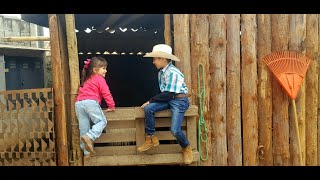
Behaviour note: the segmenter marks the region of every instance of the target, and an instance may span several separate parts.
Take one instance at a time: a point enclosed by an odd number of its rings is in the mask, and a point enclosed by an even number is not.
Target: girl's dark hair
[[[90,63],[87,68],[83,68],[82,71],[82,75],[81,82],[80,86],[83,87],[84,82],[89,79],[92,74],[94,73],[93,69],[96,68],[107,67],[108,63],[107,62],[104,58],[100,57],[92,57]]]

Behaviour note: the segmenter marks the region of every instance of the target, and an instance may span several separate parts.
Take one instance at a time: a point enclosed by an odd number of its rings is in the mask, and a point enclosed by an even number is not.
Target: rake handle
[[[295,129],[298,142],[299,158],[301,167],[303,165],[302,160],[301,144],[299,132],[298,120],[297,115],[295,100],[293,98],[292,101],[293,109],[294,113],[295,127]]]

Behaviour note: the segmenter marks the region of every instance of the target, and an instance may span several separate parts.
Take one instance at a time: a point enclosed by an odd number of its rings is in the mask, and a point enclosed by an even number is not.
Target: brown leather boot
[[[185,148],[184,148],[182,152],[183,152],[184,163],[187,164],[188,164],[192,163],[193,159],[193,154],[191,146],[190,145],[188,146]]]
[[[93,156],[95,153],[95,152],[93,148],[93,142],[90,138],[90,137],[86,135],[82,135],[84,136],[80,136],[82,137],[80,138],[83,143],[84,143],[85,149],[91,153]]]
[[[154,135],[151,136],[149,135],[145,137],[145,141],[144,144],[137,149],[139,152],[143,152],[148,150],[152,147],[158,146],[160,144],[158,138]]]

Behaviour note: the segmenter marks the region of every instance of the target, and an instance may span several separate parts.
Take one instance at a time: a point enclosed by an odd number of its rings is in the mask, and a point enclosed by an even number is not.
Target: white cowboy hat
[[[154,46],[151,53],[148,53],[142,57],[158,57],[163,58],[170,59],[174,61],[180,61],[180,59],[174,55],[172,53],[172,48],[169,46],[165,44],[159,44]]]

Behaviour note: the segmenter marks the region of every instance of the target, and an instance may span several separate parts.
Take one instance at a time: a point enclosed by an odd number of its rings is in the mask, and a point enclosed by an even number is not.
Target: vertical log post
[[[61,35],[59,31],[59,24],[58,20],[57,15],[49,15],[50,42],[51,50],[51,55],[53,74],[54,103],[55,105],[54,111],[55,115],[55,123],[57,155],[58,165],[61,166],[69,166],[68,157],[67,131],[67,127],[66,120],[67,122],[66,105],[65,98],[64,94],[65,88],[63,72],[62,63],[62,58],[60,40],[59,36]]]
[[[299,94],[296,99],[296,107],[298,119],[300,140],[301,144],[302,161],[300,165],[299,161],[299,157],[300,153],[298,145],[298,141],[297,136],[295,132],[295,128],[294,113],[292,105],[289,108],[289,120],[290,128],[289,126],[290,140],[290,158],[293,166],[305,165],[305,79],[300,88]],[[290,14],[289,17],[289,50],[293,50],[305,54],[305,49],[304,43],[306,36],[306,14]]]
[[[290,156],[289,151],[289,132],[288,109],[289,104],[288,100],[288,96],[279,83],[276,79],[276,77],[273,77],[272,84],[273,114],[273,143],[274,165],[277,166],[289,166],[289,160]],[[271,17],[272,44],[272,51],[288,50],[288,45],[289,23],[289,19],[287,14],[282,14],[278,15],[276,14],[272,14]]]
[[[190,27],[189,29],[190,22],[189,24],[190,19],[189,14],[174,14],[173,16],[174,32],[174,51],[176,56],[180,58],[181,61],[176,63],[176,67],[184,74],[184,79],[187,86],[189,90],[189,94],[191,94],[191,74],[190,53]],[[190,103],[193,104],[192,99],[190,99]],[[198,82],[193,82],[196,83]]]
[[[228,164],[227,140],[226,121],[226,107],[227,103],[226,94],[226,68],[227,70],[226,64],[227,60],[226,59],[226,15],[209,15],[210,32],[209,36],[210,40],[210,59],[209,57],[210,68],[209,73],[211,78],[210,79],[209,84],[211,91],[208,95],[210,97],[209,116],[212,123],[211,127],[212,127],[213,138],[212,142],[213,150],[213,165],[218,166],[227,166]]]
[[[164,34],[165,44],[166,44],[172,47],[172,42],[171,27],[170,14],[165,14],[164,17]]]
[[[77,40],[75,30],[75,19],[74,14],[65,14],[66,22],[67,41],[68,51],[69,64],[70,78],[70,88],[71,108],[71,112],[70,116],[72,135],[71,139],[72,153],[72,160],[74,161],[74,165],[79,166],[83,165],[82,152],[80,148],[80,141],[79,137],[80,137],[78,120],[77,120],[75,112],[75,105],[74,103],[77,95],[80,82],[79,67],[78,51]]]
[[[307,25],[306,34],[306,53],[312,60],[309,66],[306,76],[306,95],[307,93],[306,100],[306,166],[318,166],[317,153],[317,124],[318,124],[317,120],[318,98],[318,75],[317,71],[318,57],[318,15],[316,14],[307,14],[307,20],[306,27]]]
[[[258,165],[257,160],[258,138],[258,120],[257,87],[257,73],[256,38],[257,28],[256,19],[256,15],[252,14],[247,15],[241,15],[241,45],[242,47],[241,51],[242,55],[241,72],[242,101],[242,110],[243,138],[243,166],[254,166]]]
[[[241,93],[241,89],[240,78],[241,76],[240,71],[241,67],[240,62],[240,14],[226,14],[227,34],[227,55],[226,57],[227,61],[226,70],[227,68],[226,76],[227,74],[226,87],[226,122],[228,149],[228,166],[242,166],[242,154],[241,121],[241,99],[240,101]]]
[[[208,15],[204,14],[193,14],[190,16],[191,38],[191,65],[192,63],[191,70],[191,74],[192,86],[189,92],[191,93],[192,97],[193,104],[199,105],[198,98],[197,99],[198,91],[198,66],[200,63],[203,64],[205,73],[204,77],[205,81],[206,89],[205,88],[206,93],[205,102],[203,102],[204,106],[204,117],[207,129],[208,129],[208,159],[202,163],[205,165],[212,165],[212,138],[211,123],[213,120],[212,115],[210,115],[209,105],[210,91],[209,80],[210,82],[209,59],[209,28]],[[200,145],[204,152],[206,147],[205,145]]]
[[[258,151],[259,165],[264,166],[273,166],[272,141],[272,73],[268,69],[262,59],[267,55],[271,53],[271,18],[270,14],[257,14],[258,39],[257,46],[258,54],[258,119],[259,129],[258,127],[259,135],[259,147]]]

